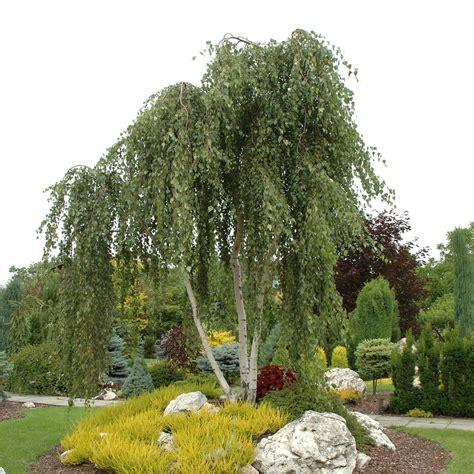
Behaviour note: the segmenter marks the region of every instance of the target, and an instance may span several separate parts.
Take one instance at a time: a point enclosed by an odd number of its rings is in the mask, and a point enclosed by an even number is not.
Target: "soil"
[[[378,473],[389,474],[415,474],[413,473],[434,474],[440,472],[447,467],[451,458],[449,451],[433,441],[421,438],[394,430],[386,429],[384,431],[396,446],[396,451],[392,451],[387,448],[379,448],[371,447],[366,450],[366,454],[371,457],[371,460],[363,471],[354,470],[354,473],[374,474]]]
[[[388,406],[390,398],[393,395],[390,393],[380,393],[375,395],[371,394],[366,394],[366,397],[362,400],[354,404],[347,404],[345,407],[352,411],[357,411],[366,414],[383,414],[387,413]]]
[[[67,474],[72,473],[76,474],[81,473],[106,473],[107,471],[100,470],[92,464],[85,464],[78,466],[69,466],[60,462],[60,454],[64,451],[60,447],[56,447],[46,454],[38,458],[35,463],[30,466],[28,470],[28,474],[45,474],[54,473]]]
[[[21,411],[22,407],[22,403],[5,401],[2,403],[0,403],[0,422],[12,419],[24,417],[24,413]],[[46,408],[47,405],[36,404],[36,408]]]

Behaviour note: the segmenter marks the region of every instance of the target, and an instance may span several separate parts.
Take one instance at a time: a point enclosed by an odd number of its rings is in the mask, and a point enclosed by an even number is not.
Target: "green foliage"
[[[16,393],[33,394],[60,395],[65,394],[65,377],[62,370],[58,356],[57,349],[50,345],[46,344],[31,346],[26,346],[12,357],[13,369],[9,377],[8,386],[10,390]]]
[[[317,347],[315,357],[317,366],[322,370],[326,370],[328,367],[327,362],[327,358],[325,350],[321,347]]]
[[[288,414],[290,421],[299,418],[306,410],[313,410],[319,412],[330,412],[335,413],[341,416],[346,420],[347,426],[355,439],[359,450],[369,443],[368,433],[357,421],[355,417],[344,407],[341,400],[338,396],[322,386],[315,386],[311,384],[297,382],[287,386],[281,390],[269,392],[262,400],[279,409]]]
[[[285,368],[291,368],[292,366],[287,346],[287,342],[285,337],[281,336],[278,341],[275,352],[274,351],[273,357],[271,361],[271,365],[275,366],[279,366]]]
[[[448,415],[455,416],[474,416],[474,338],[462,338],[456,330],[448,335],[445,343],[441,346],[441,360],[440,365],[442,388],[441,398],[442,402],[440,409],[436,410]]]
[[[176,381],[173,385],[177,387],[183,388],[184,391],[190,387],[193,387],[189,391],[197,390],[202,392],[205,396],[211,399],[217,399],[223,393],[221,388],[218,385],[216,377],[212,374],[188,374],[185,380]]]
[[[356,355],[356,365],[360,376],[365,380],[369,379],[372,380],[374,395],[376,392],[377,380],[381,378],[389,376],[391,367],[391,358],[395,345],[387,339],[380,338],[378,339],[371,339],[361,342],[357,347],[355,355]]]
[[[122,387],[122,395],[127,398],[137,396],[143,393],[152,391],[154,387],[152,379],[145,366],[143,359],[139,357],[136,357],[133,366]]]
[[[234,343],[215,347],[212,347],[211,350],[218,365],[226,376],[235,377],[239,372],[239,347],[238,343]],[[206,373],[212,373],[212,369],[206,356],[200,356],[196,361],[199,369]]]
[[[114,329],[110,340],[109,347],[109,352],[111,360],[111,364],[108,373],[107,372],[108,377],[112,382],[120,384],[123,383],[130,371],[128,361],[124,354],[124,343],[122,339],[118,335]]]
[[[439,411],[439,407],[441,402],[440,383],[440,351],[437,343],[434,341],[431,328],[428,326],[423,329],[418,345],[417,359],[418,373],[421,385],[421,391],[420,395],[422,408],[429,411]]]
[[[404,413],[413,408],[419,406],[417,389],[413,387],[413,383],[415,376],[415,364],[416,360],[415,355],[412,350],[412,346],[414,342],[413,336],[410,331],[407,336],[406,344],[401,352],[397,348],[393,349],[391,362],[392,368],[392,379],[394,387],[394,393],[390,401],[390,408],[397,413]]]
[[[280,337],[281,327],[279,324],[275,324],[270,331],[268,335],[261,346],[259,350],[259,354],[258,367],[260,368],[267,365],[271,363],[276,346],[278,341]]]
[[[474,331],[474,283],[472,275],[472,265],[463,229],[458,228],[451,232],[450,237],[454,260],[454,288],[455,316],[460,325],[461,335],[466,337],[470,337],[472,331]]]
[[[331,357],[331,368],[347,368],[349,367],[348,363],[347,350],[344,346],[337,346],[333,349]]]
[[[158,360],[149,368],[149,372],[153,382],[154,387],[157,388],[168,385],[184,378],[182,372],[180,373],[172,364],[167,361]]]
[[[75,384],[92,387],[103,370],[110,329],[113,291],[109,255],[116,254],[126,272],[132,272],[129,263],[137,259],[155,274],[164,273],[170,268],[187,269],[201,299],[206,299],[211,264],[217,257],[228,263],[237,224],[241,225],[245,244],[241,252],[247,308],[257,308],[263,269],[279,277],[292,361],[314,350],[322,323],[329,321],[340,301],[334,282],[334,268],[339,254],[346,252],[363,233],[362,205],[377,197],[390,201],[384,185],[373,170],[373,160],[379,158],[375,150],[366,146],[355,125],[353,93],[346,87],[346,76],[355,73],[338,50],[314,33],[296,29],[287,41],[259,44],[226,39],[217,46],[209,45],[210,62],[199,87],[184,83],[173,84],[149,98],[136,119],[94,168],[76,167],[68,171],[62,181],[50,188],[51,209],[43,224],[47,254],[57,249],[64,264],[63,311],[60,317],[71,325],[62,339]],[[276,249],[268,255],[274,241]]]
[[[11,372],[13,366],[12,365],[9,361],[7,357],[7,355],[5,351],[0,351],[0,385],[3,385],[7,380]]]
[[[365,339],[391,338],[393,334],[397,333],[399,314],[394,292],[384,278],[380,277],[377,279],[367,282],[359,294],[357,300],[356,308],[351,318],[350,324],[352,337],[354,346],[356,346]]]
[[[429,308],[425,310],[421,310],[418,317],[423,326],[428,326],[432,328],[433,333],[438,340],[444,340],[447,333],[454,328],[455,321],[454,300],[454,294],[451,292],[444,295],[435,300]]]
[[[434,415],[430,412],[419,408],[413,408],[405,413],[405,416],[409,417],[426,418],[432,418],[433,416]]]

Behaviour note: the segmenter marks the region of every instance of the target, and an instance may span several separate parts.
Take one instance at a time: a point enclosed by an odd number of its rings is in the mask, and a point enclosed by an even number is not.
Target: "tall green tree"
[[[468,337],[474,329],[473,300],[474,293],[473,289],[472,266],[467,244],[465,237],[464,230],[460,228],[456,228],[450,235],[450,243],[452,248],[454,264],[454,292],[455,314],[456,320],[459,322],[462,336]]]
[[[14,311],[19,305],[23,298],[24,288],[20,279],[16,277],[12,277],[8,282],[6,286],[0,290],[0,352],[7,349],[10,338],[11,319]]]
[[[238,332],[241,397],[246,400],[255,400],[258,352],[263,317],[273,279],[280,280],[287,338],[295,360],[314,349],[322,324],[341,303],[334,282],[334,268],[339,255],[350,248],[363,231],[362,207],[378,196],[389,201],[390,196],[371,166],[378,153],[364,144],[354,121],[354,98],[345,81],[354,72],[338,50],[316,34],[297,29],[287,41],[259,44],[228,36],[217,46],[209,45],[210,62],[199,87],[182,82],[166,88],[149,99],[134,122],[94,168],[76,167],[68,171],[62,181],[51,187],[51,209],[42,227],[46,236],[46,253],[57,248],[64,265],[63,314],[67,330],[63,339],[75,383],[85,384],[89,389],[103,368],[110,330],[111,296],[111,255],[123,262],[141,261],[147,272],[158,274],[179,267],[203,348],[225,393],[231,397],[230,388],[209,347],[201,313],[207,294],[211,261],[220,257],[231,275]]]
[[[387,281],[384,278],[380,277],[365,284],[358,296],[355,310],[351,318],[350,324],[352,341],[354,348],[361,342],[366,339],[395,339],[399,337],[398,318],[398,307],[394,292]]]

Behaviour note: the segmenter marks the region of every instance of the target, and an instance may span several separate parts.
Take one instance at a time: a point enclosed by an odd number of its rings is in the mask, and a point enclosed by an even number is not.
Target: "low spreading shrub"
[[[331,357],[331,367],[334,368],[349,368],[347,350],[344,346],[337,346],[333,349]]]
[[[79,423],[74,432],[61,441],[64,448],[72,451],[62,460],[67,464],[77,465],[86,462],[92,462],[102,469],[119,473],[155,473],[159,472],[202,473],[238,473],[245,466],[253,462],[255,455],[254,440],[266,434],[275,432],[287,422],[287,415],[267,404],[256,406],[244,403],[231,403],[223,406],[218,413],[201,411],[182,416],[163,416],[164,409],[170,401],[182,393],[200,390],[196,385],[182,384],[180,386],[172,385],[132,399],[120,405],[106,408]],[[155,442],[162,431],[172,434],[176,451],[167,452]],[[99,436],[105,432],[107,436]]]
[[[65,377],[60,364],[60,359],[54,347],[48,344],[42,344],[40,345],[30,345],[23,348],[12,357],[13,368],[8,379],[8,388],[13,392],[25,394],[47,394],[51,395],[55,394],[60,395],[66,393]]]
[[[419,408],[414,408],[405,413],[405,416],[409,417],[428,418],[432,418],[433,416],[434,415],[430,412]]]
[[[166,386],[174,382],[184,379],[183,373],[184,372],[180,371],[169,362],[164,360],[158,360],[150,366],[148,370],[149,372],[155,388],[159,388],[163,386]]]
[[[338,395],[331,393],[325,386],[315,386],[312,384],[297,382],[287,386],[279,391],[270,391],[261,401],[268,403],[272,406],[279,409],[288,414],[289,420],[294,420],[302,416],[305,411],[312,410],[319,412],[330,412],[335,413],[341,416],[346,420],[347,426],[354,437],[359,450],[371,442],[367,431],[357,420],[344,406]]]
[[[233,344],[237,338],[228,331],[212,331],[208,337],[209,347],[216,347],[224,345]]]
[[[341,389],[336,389],[331,391],[336,394],[344,403],[354,403],[360,401],[362,398],[362,393],[353,389],[349,388],[339,388]]]
[[[139,357],[137,357],[134,362],[133,366],[122,387],[122,395],[127,398],[140,395],[141,393],[153,391],[154,387],[152,379],[145,366],[143,359]]]
[[[294,371],[290,369],[286,369],[279,366],[269,365],[264,367],[258,372],[257,383],[257,400],[258,400],[265,396],[268,392],[281,390],[289,384],[296,382],[296,375]]]

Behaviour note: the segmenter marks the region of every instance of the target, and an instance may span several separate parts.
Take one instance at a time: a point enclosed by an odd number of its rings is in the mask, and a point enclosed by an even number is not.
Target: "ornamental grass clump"
[[[275,432],[286,424],[288,416],[265,402],[257,406],[246,403],[230,403],[222,406],[219,412],[213,413],[206,410],[180,415],[163,415],[164,410],[170,401],[183,393],[194,391],[201,387],[183,383],[178,385],[171,385],[129,400],[121,405],[106,408],[79,423],[75,430],[62,441],[63,449],[71,450],[62,461],[67,464],[94,463],[98,468],[118,473],[159,473],[163,472],[196,473],[238,473],[245,466],[253,462],[255,455],[255,441],[263,435]],[[175,451],[167,452],[156,442],[162,431],[172,434]]]

